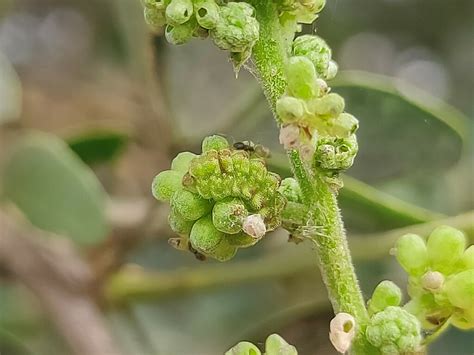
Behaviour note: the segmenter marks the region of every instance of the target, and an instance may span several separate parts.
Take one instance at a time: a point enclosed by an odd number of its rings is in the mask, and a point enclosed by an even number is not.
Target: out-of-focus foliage
[[[79,160],[63,141],[52,135],[41,133],[32,133],[24,136],[14,148],[4,169],[3,182],[3,196],[16,205],[34,225],[46,230],[70,237],[75,242],[80,245],[89,245],[98,243],[106,237],[108,232],[108,227],[105,215],[105,193],[92,171]]]

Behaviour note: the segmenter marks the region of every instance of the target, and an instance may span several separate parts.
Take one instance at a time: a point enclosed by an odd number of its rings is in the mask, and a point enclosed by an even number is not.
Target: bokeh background
[[[249,139],[269,146],[274,154],[270,164],[284,176],[290,175],[277,140],[278,132],[257,84],[244,70],[236,80],[228,58],[208,41],[196,40],[179,47],[169,46],[160,34],[151,34],[145,26],[139,0],[0,0],[0,154],[1,208],[15,216],[22,215],[38,228],[54,233],[75,249],[92,273],[93,286],[89,296],[101,313],[117,347],[126,355],[218,355],[240,340],[251,340],[260,345],[269,334],[277,332],[298,348],[301,355],[336,354],[327,340],[331,312],[310,244],[289,245],[285,231],[274,232],[253,248],[240,251],[234,261],[224,264],[199,261],[168,246],[167,239],[173,236],[166,223],[167,207],[151,199],[150,182],[159,171],[167,169],[173,156],[181,150],[199,151],[201,138],[210,133],[222,133],[236,141]],[[358,273],[365,294],[369,296],[377,283],[387,278],[405,286],[404,274],[388,252],[395,237],[410,229],[425,234],[439,221],[451,215],[473,235],[465,213],[474,208],[472,181],[473,166],[474,4],[471,0],[330,0],[317,23],[317,33],[327,40],[342,71],[330,86],[346,98],[348,111],[360,118],[360,153],[340,198]],[[40,298],[16,275],[12,275],[0,258],[0,353],[4,355],[37,354],[43,355],[69,354],[67,343]],[[432,348],[430,354],[474,354],[473,333],[450,330]],[[38,244],[49,242],[51,237],[38,236]],[[81,336],[94,338],[83,326]],[[0,250],[5,230],[0,224]],[[316,27],[308,25],[303,32],[313,32]]]

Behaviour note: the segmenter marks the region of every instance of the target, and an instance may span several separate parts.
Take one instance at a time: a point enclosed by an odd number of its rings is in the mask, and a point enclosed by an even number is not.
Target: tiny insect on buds
[[[378,284],[374,291],[371,299],[369,302],[369,313],[374,314],[383,310],[389,306],[399,306],[402,298],[402,294],[400,288],[391,281],[385,280]]]
[[[178,172],[170,170],[166,170],[158,174],[154,179],[152,183],[152,193],[154,197],[158,200],[163,201],[169,201],[175,192],[182,187],[181,182],[182,178],[182,174]]]
[[[286,74],[288,85],[288,90],[293,96],[304,99],[309,99],[316,96],[319,90],[315,83],[317,78],[315,68],[311,61],[307,58],[303,56],[297,56],[289,58],[286,69]]]
[[[406,272],[411,275],[420,275],[425,272],[428,265],[428,255],[426,245],[424,241],[420,236],[413,234],[407,234],[398,239],[396,246],[396,258]]]
[[[169,25],[178,26],[188,21],[191,17],[193,13],[193,4],[191,0],[172,0],[166,8],[166,18]]]
[[[454,228],[447,226],[441,226],[432,231],[426,243],[430,263],[433,269],[445,273],[451,273],[455,267],[457,262],[461,257],[465,249],[466,241],[464,234],[460,231]]]
[[[355,332],[356,322],[353,316],[347,313],[340,312],[330,321],[330,330],[329,337],[332,344],[338,352],[343,353],[347,352],[350,348],[353,340],[355,336]]]
[[[254,238],[259,239],[263,237],[265,235],[266,231],[266,227],[264,221],[260,215],[259,214],[255,214],[247,217],[244,221],[242,227],[243,231]]]
[[[210,212],[212,208],[212,204],[211,201],[207,200],[196,194],[186,190],[177,190],[173,195],[171,199],[171,207],[184,218],[192,221],[196,220]]]

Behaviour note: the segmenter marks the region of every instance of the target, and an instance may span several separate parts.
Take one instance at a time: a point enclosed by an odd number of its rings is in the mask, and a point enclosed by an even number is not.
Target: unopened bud
[[[300,143],[299,138],[299,127],[295,125],[286,125],[280,128],[279,140],[281,145],[282,144],[286,150],[294,149],[298,147]]]
[[[421,284],[424,289],[428,290],[433,292],[441,290],[445,280],[444,275],[439,272],[435,271],[428,271],[422,276],[421,280]]]
[[[341,353],[344,353],[349,350],[350,347],[355,336],[355,328],[356,324],[355,320],[353,316],[347,313],[339,313],[330,321],[330,330],[329,337],[331,342],[337,351]]]
[[[244,221],[242,227],[243,231],[247,234],[255,238],[259,239],[263,237],[265,235],[266,231],[266,227],[261,215],[257,214],[255,214],[247,217]]]

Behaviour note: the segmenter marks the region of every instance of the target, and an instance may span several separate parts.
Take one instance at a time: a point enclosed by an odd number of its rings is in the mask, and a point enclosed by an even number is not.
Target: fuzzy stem
[[[303,190],[304,202],[310,209],[305,225],[308,231],[308,237],[314,241],[319,257],[321,272],[331,300],[335,313],[346,312],[354,316],[358,326],[358,331],[352,351],[357,354],[366,354],[371,352],[364,335],[368,315],[351,259],[336,197],[326,182],[319,176],[313,177],[314,183],[309,185],[311,177],[302,163],[298,153],[293,151],[288,153],[293,171]],[[257,74],[273,112],[275,112],[276,101],[283,95],[286,89],[286,81],[284,67],[288,55],[276,7],[273,1],[267,0],[254,0],[250,2],[255,6],[258,21],[260,25],[260,38],[253,50],[253,60],[256,66]]]

